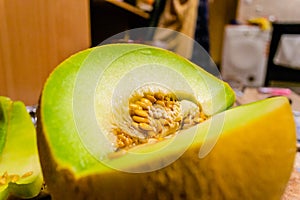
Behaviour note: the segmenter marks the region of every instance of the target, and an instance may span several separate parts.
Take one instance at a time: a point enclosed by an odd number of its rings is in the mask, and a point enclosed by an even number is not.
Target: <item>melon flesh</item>
[[[24,104],[19,101],[12,101],[6,97],[0,97],[0,131],[1,137],[0,150],[0,171],[1,181],[4,181],[3,176],[18,176],[17,180],[8,180],[6,184],[0,184],[0,199],[5,199],[11,196],[22,198],[31,198],[37,196],[42,188],[43,179],[38,154],[35,128],[28,113]]]
[[[84,173],[99,161],[94,157],[98,158],[112,151],[110,148],[111,142],[101,138],[101,132],[109,130],[109,123],[114,114],[111,104],[121,100],[128,100],[125,96],[129,93],[123,92],[128,88],[135,88],[134,85],[141,80],[148,82],[153,82],[166,85],[172,89],[187,92],[192,91],[204,110],[211,115],[223,111],[234,104],[234,93],[228,84],[218,79],[187,60],[182,58],[175,54],[165,50],[145,45],[127,44],[114,44],[112,45],[106,45],[80,52],[72,56],[59,65],[52,73],[45,84],[42,93],[40,103],[40,123],[49,143],[51,151],[59,165],[64,168],[72,168],[76,174]],[[147,69],[151,67],[160,74],[161,80],[154,80],[156,76],[150,76],[141,69]],[[124,80],[124,77],[130,77],[133,71],[135,78],[131,78],[123,84],[123,82],[118,82],[118,79]],[[118,91],[119,96],[124,98],[113,98],[115,94],[114,91]],[[170,73],[177,74],[177,79],[173,79],[169,75]],[[190,88],[184,87],[180,83],[190,85]],[[90,146],[96,150],[91,153]],[[94,155],[95,152],[101,155]]]

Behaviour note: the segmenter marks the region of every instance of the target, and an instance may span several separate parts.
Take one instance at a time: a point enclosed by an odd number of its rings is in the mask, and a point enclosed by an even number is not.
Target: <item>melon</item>
[[[274,98],[235,108],[231,108],[234,102],[234,93],[228,84],[213,76],[189,61],[169,51],[152,46],[135,44],[109,44],[82,51],[65,60],[51,73],[44,86],[39,103],[37,132],[39,153],[45,181],[53,199],[280,199],[291,172],[296,151],[295,126],[289,102],[283,97]]]
[[[29,198],[33,198],[39,194],[43,183],[43,179],[38,154],[36,134],[35,128],[23,102],[19,101],[13,101],[7,97],[0,96],[0,199],[7,199],[8,197]]]

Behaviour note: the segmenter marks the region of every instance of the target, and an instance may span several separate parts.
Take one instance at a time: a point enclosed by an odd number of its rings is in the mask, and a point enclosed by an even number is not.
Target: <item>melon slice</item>
[[[231,107],[234,101],[234,92],[226,83],[214,77],[185,59],[165,50],[144,45],[124,44],[114,44],[99,47],[81,52],[64,61],[50,76],[44,86],[40,101],[38,115],[38,144],[42,168],[47,186],[54,199],[278,199],[282,193],[290,175],[296,150],[295,127],[289,103],[285,98],[276,98],[222,112]],[[160,117],[170,122],[165,129],[156,128],[160,125],[155,119]],[[194,123],[188,122],[198,117],[202,118]],[[121,146],[121,142],[130,145]],[[145,124],[151,125],[149,129]],[[156,98],[151,102],[152,97]]]
[[[8,98],[4,97],[0,97],[0,133],[1,137],[0,150],[0,199],[5,199],[11,196],[22,198],[31,198],[36,196],[39,194],[42,187],[43,179],[38,154],[35,128],[28,113],[24,104],[18,101],[13,102]]]

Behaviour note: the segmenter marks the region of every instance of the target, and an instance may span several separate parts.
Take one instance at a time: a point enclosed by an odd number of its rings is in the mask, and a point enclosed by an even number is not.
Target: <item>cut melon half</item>
[[[187,60],[169,51],[145,45],[127,44],[112,44],[86,50],[72,56],[57,67],[49,77],[43,89],[40,101],[38,115],[38,145],[42,167],[46,183],[53,199],[279,199],[290,176],[296,151],[295,126],[290,106],[286,98],[274,98],[222,112],[230,108],[234,102],[234,92],[226,83],[214,77]],[[160,116],[176,121],[178,116],[169,113],[166,104],[172,104],[171,111],[179,109],[180,127],[171,134],[161,137],[160,132],[153,128],[151,132],[144,129],[141,123],[149,123],[156,120],[156,112]],[[205,120],[194,123],[190,127],[184,128],[187,123],[183,120],[186,115],[194,119],[199,113],[205,115]],[[121,148],[117,144],[119,135],[127,136],[121,141],[132,140],[134,145]],[[154,101],[150,103],[150,96],[156,97]],[[135,111],[136,104],[143,108]],[[144,108],[140,102],[150,104]],[[138,127],[133,126],[136,121],[140,123]],[[141,121],[140,116],[147,116]],[[136,141],[147,141],[142,144]],[[161,93],[164,98],[159,97]]]

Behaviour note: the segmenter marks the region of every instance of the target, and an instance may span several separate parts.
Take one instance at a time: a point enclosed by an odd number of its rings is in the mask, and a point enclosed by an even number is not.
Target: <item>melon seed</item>
[[[160,100],[158,100],[157,99],[156,104],[162,105],[161,106],[165,107],[165,105],[164,101]]]
[[[33,173],[33,171],[29,171],[25,173],[21,176],[21,178],[25,178],[31,176]]]
[[[147,110],[149,106],[149,105],[141,101],[136,101],[135,103],[142,107],[143,109]]]
[[[7,182],[7,178],[3,177],[0,177],[0,186],[6,184]]]
[[[139,128],[143,129],[141,130],[149,131],[153,131],[152,125],[151,127],[149,124],[145,123],[140,123],[139,126]]]
[[[146,111],[137,109],[138,110],[134,110],[134,113],[138,116],[146,118],[148,117],[148,113]]]
[[[153,103],[157,102],[156,101],[156,99],[153,95],[147,94],[146,97],[148,99]]]
[[[130,110],[142,110],[142,107],[139,105],[132,103],[130,103],[129,106]]]
[[[137,116],[133,116],[132,118],[135,122],[140,123],[149,123],[149,122],[148,118],[141,117]]]
[[[160,93],[155,93],[154,96],[156,99],[163,100],[164,98],[164,94]]]
[[[11,174],[13,175],[9,175],[9,178],[10,182],[15,183],[20,179],[20,176],[16,174]]]
[[[152,106],[152,102],[146,98],[142,98],[139,100],[148,106]]]

